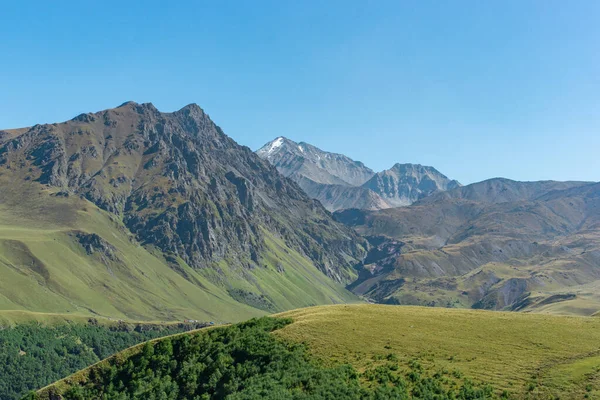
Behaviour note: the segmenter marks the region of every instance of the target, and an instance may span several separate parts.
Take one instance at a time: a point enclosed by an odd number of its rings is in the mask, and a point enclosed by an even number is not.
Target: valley
[[[2,132],[0,146],[0,320],[10,336],[4,343],[14,368],[43,364],[49,353],[18,344],[18,329],[31,329],[30,335],[46,337],[55,330],[74,329],[76,336],[97,328],[88,321],[109,325],[121,320],[166,327],[154,331],[152,338],[176,332],[183,320],[218,326],[199,333],[203,343],[221,353],[223,335],[241,335],[232,353],[218,355],[232,361],[217,367],[204,355],[192,362],[219,370],[241,364],[260,375],[243,375],[250,380],[230,393],[260,393],[279,396],[293,389],[308,396],[359,398],[426,398],[434,394],[447,398],[537,398],[594,395],[598,389],[595,361],[596,318],[600,313],[600,190],[597,182],[522,182],[496,178],[464,186],[428,166],[401,163],[377,173],[358,161],[281,137],[260,148],[256,154],[227,137],[197,104],[172,113],[161,113],[153,105],[128,102],[116,108],[77,116],[74,120]],[[134,347],[25,398],[94,398],[128,392],[132,399],[155,393],[225,396],[232,382],[207,373],[202,388],[184,382],[188,374],[165,365],[153,383],[138,383],[136,368],[170,358],[182,363],[186,356],[167,349],[188,344],[186,334]],[[21,382],[15,373],[0,395],[15,398],[80,368],[146,337],[123,338],[121,345],[77,359],[69,369],[53,370],[35,380]],[[237,356],[258,350],[246,347],[246,340],[259,340],[274,352],[267,356],[296,360],[281,371],[264,369],[271,357],[252,365]],[[51,346],[80,352],[69,334],[50,340]],[[264,383],[281,373],[289,375],[289,384]],[[518,368],[508,369],[509,357],[520,359]],[[113,383],[113,372],[129,376]],[[168,358],[154,358],[154,346]],[[506,359],[493,358],[501,348]],[[95,335],[114,335],[101,329]],[[318,376],[317,386],[306,384]],[[368,302],[385,305],[348,305]],[[548,340],[561,337],[559,346]],[[578,331],[576,344],[570,330]]]
[[[557,312],[591,315],[600,309],[586,286],[599,279],[598,259],[600,246],[598,230],[598,185],[586,183],[545,183],[546,189],[534,188],[539,183],[524,183],[502,180],[492,180],[435,195],[407,208],[399,208],[370,213],[356,210],[340,211],[335,218],[352,226],[365,235],[380,235],[398,243],[395,250],[386,253],[370,264],[359,281],[352,284],[355,293],[368,294],[383,302],[507,310]],[[458,192],[488,192],[488,199],[475,194],[464,196]],[[503,193],[504,198],[498,198],[496,192]],[[528,200],[524,192],[531,193]]]

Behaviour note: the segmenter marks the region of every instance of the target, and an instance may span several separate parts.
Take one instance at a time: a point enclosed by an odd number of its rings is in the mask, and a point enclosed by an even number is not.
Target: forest
[[[0,329],[0,391],[0,399],[6,400],[19,399],[30,391],[38,389],[99,361],[123,349],[147,340],[192,329],[192,325],[133,325],[124,323],[108,326],[97,324],[97,320],[91,319],[88,324],[62,324],[54,326],[47,326],[31,323]]]

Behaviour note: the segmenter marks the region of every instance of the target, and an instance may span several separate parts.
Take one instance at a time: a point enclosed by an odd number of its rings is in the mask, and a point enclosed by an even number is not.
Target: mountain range
[[[0,310],[10,310],[148,320],[196,319],[230,321],[311,305],[368,301],[387,303],[590,315],[600,311],[600,184],[589,182],[521,182],[497,178],[464,186],[428,166],[398,163],[388,170],[376,172],[349,157],[279,137],[254,152],[230,139],[198,105],[192,104],[172,113],[161,112],[149,103],[127,102],[113,109],[82,114],[66,122],[0,131],[0,274]]]
[[[329,210],[334,212],[335,219],[353,228],[370,242],[370,251],[359,267],[359,278],[348,286],[354,293],[376,302],[438,306],[537,311],[590,315],[600,311],[600,233],[598,224],[600,220],[599,185],[591,182],[567,182],[547,181],[521,182],[497,178],[464,186],[438,172],[435,168],[412,164],[396,164],[388,170],[376,173],[361,163],[339,154],[325,152],[305,143],[299,143],[280,137],[262,147],[256,154],[270,162],[282,173],[298,183],[308,195],[320,201]]]
[[[460,183],[447,177],[432,167],[415,164],[396,164],[390,169],[376,173],[359,161],[355,161],[344,155],[324,151],[304,142],[297,143],[283,137],[278,137],[257,150],[257,154],[275,166],[279,172],[297,182],[309,196],[318,200],[330,211],[353,208],[375,210],[408,205],[433,193],[459,187]]]

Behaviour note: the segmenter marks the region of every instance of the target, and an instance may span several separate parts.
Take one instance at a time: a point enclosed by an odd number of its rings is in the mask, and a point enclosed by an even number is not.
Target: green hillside
[[[316,358],[332,362],[349,362],[359,370],[372,366],[378,358],[394,352],[404,367],[416,358],[430,374],[445,370],[454,371],[477,382],[489,383],[498,391],[506,390],[519,398],[531,394],[538,398],[580,398],[600,395],[600,319],[594,318],[420,307],[408,306],[359,305],[355,306],[326,306],[288,312],[281,315],[291,318],[296,322],[279,332],[283,338],[306,342]]]
[[[182,320],[186,318],[208,321],[238,321],[270,312],[324,303],[352,301],[356,299],[340,285],[328,279],[308,260],[287,247],[274,237],[270,237],[266,259],[270,265],[241,274],[228,269],[226,261],[220,264],[222,275],[218,275],[212,270],[191,269],[181,258],[174,263],[150,246],[141,246],[118,219],[87,201],[74,196],[62,197],[33,183],[20,186],[17,195],[3,190],[0,196],[0,272],[3,278],[0,282],[0,310],[18,310],[124,319],[163,321]],[[80,239],[98,235],[114,256],[104,254],[98,247],[90,253]],[[270,302],[262,302],[260,297],[247,299],[244,295],[257,292],[253,280],[258,283]],[[3,181],[3,187],[11,187]]]
[[[227,327],[217,327],[190,335],[186,334],[137,346],[42,390],[29,398],[48,399],[61,395],[65,399],[93,398],[120,399],[149,398],[181,399],[198,398],[383,399],[393,398],[460,399],[511,398],[517,399],[594,398],[600,394],[599,342],[600,338],[600,319],[592,318],[432,308],[373,305],[339,305],[306,308]]]

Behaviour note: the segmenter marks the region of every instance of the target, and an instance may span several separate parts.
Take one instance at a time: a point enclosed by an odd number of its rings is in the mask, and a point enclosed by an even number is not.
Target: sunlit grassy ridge
[[[600,320],[594,318],[551,316],[545,315],[399,306],[366,305],[316,307],[288,312],[280,315],[293,318],[294,323],[277,332],[283,338],[307,343],[312,354],[328,363],[350,363],[360,371],[371,367],[389,354],[395,354],[406,369],[411,360],[417,360],[431,373],[445,371],[490,384],[499,391],[506,390],[516,396],[534,395],[540,398],[582,398],[587,394],[592,397],[600,395]]]
[[[61,398],[68,400],[95,398],[124,400],[141,398],[158,399],[273,399],[316,399],[357,400],[406,399],[411,395],[418,398],[444,400],[474,400],[494,397],[493,387],[474,384],[467,380],[457,383],[441,376],[425,376],[420,365],[414,362],[411,372],[404,375],[398,369],[397,360],[387,357],[387,364],[361,373],[349,365],[327,365],[319,362],[309,355],[307,345],[283,340],[269,333],[293,322],[290,318],[263,317],[239,324],[202,331],[194,335],[178,335],[147,343],[128,350],[28,396],[29,400],[41,400]],[[451,381],[455,387],[447,387],[446,383]]]

